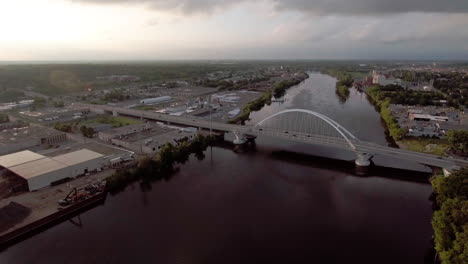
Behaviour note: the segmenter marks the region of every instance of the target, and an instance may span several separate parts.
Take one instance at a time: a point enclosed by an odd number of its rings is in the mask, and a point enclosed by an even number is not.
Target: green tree
[[[448,140],[451,146],[451,149],[455,151],[464,153],[468,153],[468,131],[458,130],[450,130],[448,133]]]
[[[95,131],[92,127],[88,127],[84,125],[80,127],[80,131],[84,137],[93,138],[95,134]]]
[[[434,177],[431,181],[436,197],[436,201],[440,209],[435,212],[433,217],[432,224],[434,231],[434,235],[435,247],[443,264],[463,264],[468,263],[468,169],[465,168],[460,171],[454,173],[448,177],[442,176]]]
[[[58,130],[59,131],[65,132],[67,133],[72,132],[72,126],[69,124],[61,123],[57,123],[54,125],[54,129]]]

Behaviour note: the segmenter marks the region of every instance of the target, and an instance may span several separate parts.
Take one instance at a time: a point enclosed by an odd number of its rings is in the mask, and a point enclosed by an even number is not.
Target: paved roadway
[[[95,105],[74,103],[81,107],[87,107],[95,111],[105,111],[152,120],[167,122],[180,125],[208,129],[212,129],[216,131],[233,132],[240,134],[259,136],[266,136],[313,144],[336,147],[348,150],[352,150],[347,142],[343,138],[339,138],[312,134],[299,133],[278,129],[262,128],[213,122],[197,117],[187,117],[173,116],[152,112],[116,107],[105,105]],[[468,167],[468,160],[443,157],[417,152],[383,146],[370,142],[356,141],[352,141],[356,148],[355,152],[376,155],[382,155],[394,158],[408,160],[418,163],[431,166],[450,169],[457,167]]]

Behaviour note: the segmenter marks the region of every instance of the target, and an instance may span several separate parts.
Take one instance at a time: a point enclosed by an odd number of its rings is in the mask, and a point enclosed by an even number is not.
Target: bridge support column
[[[367,167],[371,165],[371,159],[373,156],[373,155],[365,153],[357,153],[357,159],[355,161],[356,166],[361,167]]]
[[[241,145],[246,143],[247,141],[244,135],[241,134],[237,132],[233,132],[235,136],[235,138],[233,142],[236,145]]]
[[[460,167],[456,166],[454,166],[450,168],[443,168],[443,172],[444,176],[448,177],[449,176],[454,172],[458,171],[459,169],[460,171]]]

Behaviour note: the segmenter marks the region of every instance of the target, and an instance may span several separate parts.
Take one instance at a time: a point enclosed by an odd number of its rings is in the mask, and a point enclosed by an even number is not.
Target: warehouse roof
[[[105,156],[101,154],[87,149],[82,149],[77,151],[76,151],[65,154],[59,156],[53,157],[54,160],[59,162],[65,165],[70,166],[82,163],[91,160],[99,158]]]
[[[22,164],[13,167],[7,168],[16,174],[21,177],[26,179],[30,179],[43,174],[62,169],[67,167],[67,166],[53,159],[45,157],[45,158],[40,159]]]
[[[3,168],[8,168],[40,159],[45,158],[45,156],[38,154],[28,150],[24,151],[2,156],[0,156],[0,166],[5,167]]]
[[[29,179],[48,173],[66,168],[78,164],[105,156],[104,155],[87,149],[82,149],[77,151],[72,152],[54,157],[48,157],[29,151],[24,151],[4,156],[0,156],[0,165],[6,168],[17,175],[25,179]]]

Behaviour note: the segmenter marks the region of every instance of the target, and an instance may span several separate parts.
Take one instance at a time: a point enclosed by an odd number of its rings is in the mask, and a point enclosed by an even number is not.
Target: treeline
[[[468,131],[464,130],[450,130],[447,135],[451,150],[457,153],[466,154],[468,154]]]
[[[393,76],[409,82],[428,82],[434,79],[434,88],[435,88],[446,95],[447,105],[454,107],[468,107],[468,77],[465,73],[461,72],[445,72],[441,73],[425,72],[403,71],[398,70],[398,71],[391,72]],[[413,102],[413,104],[423,104],[421,103]]]
[[[84,137],[91,138],[93,138],[96,132],[95,132],[94,128],[85,126],[86,125],[84,125],[80,127],[80,131]]]
[[[342,102],[346,101],[348,98],[350,93],[349,88],[353,87],[354,81],[352,75],[346,71],[334,69],[326,70],[326,74],[330,75],[338,79],[337,83],[336,84],[336,93]]]
[[[339,97],[342,102],[346,101],[348,99],[350,92],[348,87],[343,85],[338,85],[337,83],[336,89],[336,93]]]
[[[279,98],[285,95],[286,90],[295,85],[297,85],[303,81],[303,79],[293,79],[291,80],[284,80],[278,83],[274,86],[273,93],[275,98]]]
[[[385,122],[390,135],[395,141],[401,140],[406,134],[405,130],[399,127],[398,123],[393,116],[389,108],[388,107],[390,103],[390,99],[385,97],[378,86],[372,86],[367,91],[368,96],[370,97],[372,102],[378,109],[382,118]]]
[[[379,91],[382,95],[382,97],[388,98],[392,104],[418,105],[426,106],[429,105],[441,105],[440,100],[446,100],[446,96],[439,92],[430,92],[418,91],[406,90],[402,87],[394,84],[383,86],[375,86],[379,88]]]
[[[234,119],[229,121],[230,124],[235,124],[242,123],[248,120],[251,112],[260,110],[264,107],[265,103],[266,105],[270,105],[271,103],[271,98],[272,96],[270,91],[268,91],[263,94],[263,96],[249,103],[244,107],[242,112],[238,117]]]
[[[55,123],[54,125],[54,129],[67,133],[69,133],[73,131],[73,126],[74,128],[73,124],[69,123]]]
[[[136,181],[147,182],[158,180],[168,179],[175,171],[174,166],[177,164],[185,164],[193,152],[200,161],[205,157],[203,153],[209,145],[210,145],[215,141],[215,137],[211,136],[206,136],[198,135],[191,141],[186,140],[181,142],[176,146],[169,143],[163,146],[159,152],[153,157],[145,157],[139,160],[136,168],[120,171],[107,178],[107,186],[109,191],[114,194],[124,190],[127,185]]]
[[[123,93],[120,91],[114,90],[109,93],[105,94],[102,98],[103,101],[110,102],[117,102],[126,100],[130,99],[130,96]]]
[[[142,81],[157,81],[175,79],[196,79],[205,74],[216,71],[233,71],[242,70],[246,67],[253,67],[249,64],[222,64],[186,61],[184,62],[125,63],[117,64],[58,64],[36,65],[8,65],[0,66],[0,88],[7,87],[12,90],[24,89],[29,86],[34,87],[34,90],[43,93],[53,95],[82,91],[87,85],[92,84],[93,88],[103,86],[107,87],[116,84],[102,84],[97,81],[95,77],[114,75],[132,75],[141,77]]]
[[[217,88],[221,90],[237,90],[244,89],[246,85],[253,84],[270,80],[270,77],[266,76],[265,77],[261,77],[236,81],[236,82],[228,80],[216,80],[204,79],[196,83],[199,84],[197,85],[208,87]]]
[[[466,168],[454,173],[448,177],[442,176],[438,176],[430,180],[434,190],[436,209],[432,220],[432,224],[434,231],[434,236],[435,248],[438,253],[439,258],[442,264],[464,264],[468,263],[468,169]]]

